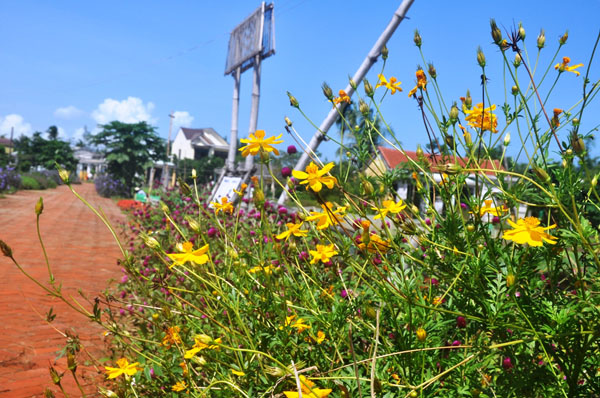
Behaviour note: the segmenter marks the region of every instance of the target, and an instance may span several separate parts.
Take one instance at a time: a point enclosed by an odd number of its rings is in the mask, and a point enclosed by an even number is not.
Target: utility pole
[[[13,140],[14,130],[14,126],[12,127],[11,128],[10,143],[9,154],[12,154],[14,145]]]
[[[169,129],[167,146],[166,153],[167,157],[167,161],[170,160],[170,145],[172,130],[173,119],[175,118],[175,117],[173,113],[175,112],[171,111],[172,112],[168,115],[170,119],[169,122]]]

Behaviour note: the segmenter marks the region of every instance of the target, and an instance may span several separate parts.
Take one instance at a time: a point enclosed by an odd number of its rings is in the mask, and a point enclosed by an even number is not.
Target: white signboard
[[[241,177],[229,177],[225,176],[221,182],[219,186],[217,186],[212,201],[215,202],[220,203],[222,197],[226,197],[230,198],[234,195],[233,189],[239,190],[242,179]],[[212,208],[212,204],[209,204],[209,207]]]

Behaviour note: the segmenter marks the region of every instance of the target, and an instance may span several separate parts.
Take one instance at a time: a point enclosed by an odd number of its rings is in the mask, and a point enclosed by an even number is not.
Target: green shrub
[[[23,175],[21,178],[21,188],[25,190],[38,190],[43,189],[38,181],[38,180],[33,177],[29,175]]]

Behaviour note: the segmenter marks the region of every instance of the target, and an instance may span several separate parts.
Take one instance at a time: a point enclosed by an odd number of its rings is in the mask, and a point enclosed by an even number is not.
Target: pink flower
[[[297,153],[297,148],[293,145],[289,145],[287,148],[287,153],[290,155]]]
[[[511,361],[511,358],[509,357],[503,358],[502,365],[505,370],[509,370],[513,368],[514,366]]]
[[[458,316],[456,319],[456,321],[457,327],[461,328],[465,328],[466,326],[466,318],[462,316]]]
[[[292,172],[292,170],[288,167],[283,167],[282,166],[281,173],[284,178],[291,176]]]

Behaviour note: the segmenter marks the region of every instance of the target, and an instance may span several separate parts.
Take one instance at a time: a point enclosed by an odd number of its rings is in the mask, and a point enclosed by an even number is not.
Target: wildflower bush
[[[94,178],[94,182],[96,190],[99,195],[103,197],[125,197],[129,196],[129,190],[125,184],[118,178],[116,178],[108,174],[99,174]]]
[[[18,190],[21,184],[21,177],[14,167],[10,167],[0,167],[0,193],[11,192]]]
[[[370,179],[356,171],[348,157],[337,163],[324,164],[314,155],[305,170],[292,170],[287,180],[271,167],[283,138],[259,130],[243,141],[242,155],[255,156],[261,171],[267,170],[289,195],[288,206],[279,206],[264,199],[264,181],[256,177],[236,189],[235,194],[209,203],[209,193],[195,182],[165,193],[160,206],[132,209],[129,241],[121,246],[123,275],[117,292],[98,300],[90,312],[72,306],[106,328],[115,358],[104,364],[107,378],[116,380],[105,396],[324,397],[418,397],[600,397],[599,245],[598,226],[589,216],[598,210],[597,176],[588,166],[585,140],[590,134],[581,129],[600,84],[590,82],[589,68],[560,57],[569,36],[563,35],[549,67],[529,65],[523,26],[505,38],[492,20],[492,39],[502,57],[505,76],[512,81],[500,103],[489,97],[484,50],[477,53],[482,76],[482,92],[446,103],[434,66],[416,70],[415,86],[406,95],[399,81],[385,71],[386,49],[382,52],[384,64],[375,86],[364,80],[357,92],[359,108],[370,127],[388,125],[380,110],[381,100],[408,101],[407,106],[417,105],[424,118],[424,142],[437,151],[429,154],[420,149],[407,166],[416,199],[398,197],[394,179],[387,173]],[[583,97],[574,104],[563,104],[554,89],[575,82],[582,85]],[[324,94],[341,113],[351,98],[342,90],[337,96],[324,84]],[[321,208],[308,212],[297,196],[309,194]],[[404,151],[398,140],[375,130],[389,146]],[[546,45],[543,31],[534,42],[538,54]],[[2,251],[18,264],[17,255],[2,241]],[[339,192],[338,204],[322,199],[330,191]],[[296,136],[292,121],[286,117],[286,130]],[[416,31],[414,42],[421,49],[423,40]],[[290,95],[291,105],[302,110],[298,101]],[[517,153],[508,164],[506,152]],[[499,145],[499,158],[491,157]]]

